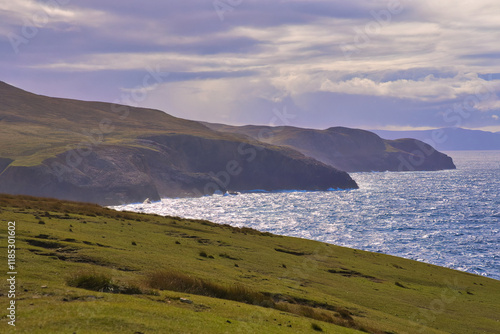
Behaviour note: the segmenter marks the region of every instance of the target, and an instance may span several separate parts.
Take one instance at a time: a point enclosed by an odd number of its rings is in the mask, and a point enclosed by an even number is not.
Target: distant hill
[[[350,172],[388,171],[439,170],[455,168],[452,159],[446,155],[439,152],[430,146],[420,141],[412,139],[384,140],[374,133],[363,130],[340,127],[334,127],[324,130],[308,129],[293,127],[243,126],[239,127],[220,124],[203,123],[209,127],[218,131],[242,134],[269,144],[286,146],[297,150],[305,155],[313,158],[342,170]]]
[[[256,189],[275,190],[291,189],[322,190],[333,188],[357,188],[356,184],[347,173],[307,157],[292,149],[265,144],[239,135],[217,132],[197,122],[177,118],[158,110],[138,108],[99,102],[88,102],[35,95],[4,83],[0,81],[0,193],[21,194],[81,201],[109,205],[143,201],[147,198],[158,200],[163,197],[198,196],[229,190],[239,191]]]
[[[414,131],[401,131],[371,130],[381,137],[386,139],[409,138],[415,138],[430,144],[438,150],[450,151],[459,150],[500,150],[500,132],[495,133],[491,132],[476,130],[471,130],[459,128],[440,128],[442,129]]]

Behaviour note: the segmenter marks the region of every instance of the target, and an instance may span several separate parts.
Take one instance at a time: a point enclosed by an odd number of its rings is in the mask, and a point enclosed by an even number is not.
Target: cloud
[[[121,93],[141,89],[142,77],[152,69],[171,73],[167,80],[149,94],[145,105],[192,118],[214,119],[236,123],[266,122],[269,111],[286,103],[297,115],[296,124],[368,126],[375,123],[390,126],[437,126],[442,118],[439,113],[486,88],[491,94],[474,104],[474,115],[465,121],[476,126],[489,126],[494,119],[490,115],[499,110],[500,64],[497,60],[500,53],[500,4],[497,0],[458,1],[365,0],[351,1],[336,0],[226,1],[228,11],[217,12],[212,1],[200,0],[142,2],[123,0],[120,4],[107,0],[78,2],[55,0],[46,3],[62,4],[52,8],[37,1],[0,1],[0,68],[5,80],[43,94],[112,101]],[[30,24],[37,26],[38,33],[25,44],[19,45],[19,53],[13,52],[8,35],[23,35],[23,28]],[[43,24],[32,23],[36,15],[47,18]]]
[[[321,90],[339,93],[382,96],[385,96],[436,102],[456,99],[464,95],[475,95],[488,96],[489,101],[494,91],[500,89],[500,80],[492,81],[487,81],[478,77],[477,73],[460,73],[453,78],[437,78],[431,74],[420,80],[411,80],[401,79],[392,81],[380,82],[365,78],[354,78],[347,81],[334,82],[327,80],[321,85]]]
[[[13,2],[1,0],[0,3],[0,14],[2,25],[20,28],[20,34],[23,34],[23,29],[42,28],[57,30],[59,24],[63,23],[81,26],[85,26],[98,23],[104,21],[106,13],[83,7],[77,8],[71,4],[71,1],[63,0],[58,0],[42,2],[43,1],[22,0]],[[93,21],[98,18],[98,22]]]

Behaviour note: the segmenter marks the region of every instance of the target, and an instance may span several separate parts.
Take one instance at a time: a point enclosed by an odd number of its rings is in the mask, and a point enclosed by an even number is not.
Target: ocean
[[[388,172],[350,173],[360,187],[355,190],[320,191],[313,192],[295,191],[265,193],[245,193],[235,196],[216,195],[199,198],[165,199],[151,204],[134,204],[112,207],[116,209],[209,220],[217,223],[251,227],[258,230],[283,235],[316,240],[342,246],[393,255],[481,275],[500,280],[500,151],[451,151],[446,153],[454,159],[457,169],[453,170],[426,172]]]

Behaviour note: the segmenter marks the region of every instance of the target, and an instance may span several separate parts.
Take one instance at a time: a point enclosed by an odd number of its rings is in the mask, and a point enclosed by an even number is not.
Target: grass
[[[214,224],[210,222],[115,211],[94,205],[22,196],[0,195],[0,246],[0,263],[7,262],[6,237],[7,221],[16,221],[17,315],[16,333],[66,333],[70,332],[109,333],[136,332],[207,333],[317,333],[321,329],[327,333],[497,333],[499,327],[500,281],[395,257],[345,248],[308,240],[278,236],[249,229]],[[0,298],[0,305],[7,305],[8,299],[5,293]],[[4,315],[0,321],[0,327],[7,328],[7,319]],[[182,303],[181,298],[188,298],[193,304]],[[203,251],[208,257],[199,256]],[[2,289],[7,287],[4,279]]]
[[[311,326],[312,329],[319,332],[323,332],[323,329],[317,324],[316,323],[312,323]]]
[[[161,290],[167,290],[205,296],[222,299],[236,301],[248,304],[266,307],[274,307],[274,303],[271,297],[265,295],[259,292],[253,291],[241,284],[223,285],[186,275],[178,272],[162,271],[156,271],[148,274],[147,281],[149,287]]]
[[[94,269],[92,270],[81,270],[70,275],[66,280],[67,285],[73,287],[94,291],[103,292],[125,294],[133,295],[134,294],[140,295],[141,294],[155,294],[151,291],[146,292],[138,286],[134,284],[125,284],[114,281],[110,275],[102,272],[98,272]]]
[[[335,324],[345,327],[357,329],[362,329],[355,322],[348,311],[344,309],[331,308],[326,310],[319,306],[314,307],[306,304],[304,301],[298,301],[289,296],[274,295],[269,293],[265,294],[251,289],[241,284],[223,285],[208,281],[181,273],[163,270],[149,273],[147,277],[147,285],[152,288],[162,290],[167,290],[205,296],[215,298],[235,301],[258,306],[275,309],[300,316]],[[338,312],[335,316],[329,311],[336,310]],[[376,329],[369,332],[377,333]]]
[[[100,273],[85,271],[81,271],[71,275],[67,280],[67,284],[72,287],[80,288],[94,291],[105,292],[113,292],[118,290],[118,285],[113,282],[110,276]]]

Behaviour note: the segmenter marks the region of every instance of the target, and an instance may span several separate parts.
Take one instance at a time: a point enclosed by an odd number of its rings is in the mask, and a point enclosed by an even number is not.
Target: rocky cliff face
[[[274,127],[252,126],[238,127],[216,124],[204,124],[216,130],[242,134],[264,142],[276,145],[283,145],[297,150],[305,155],[342,170],[351,172],[388,171],[413,171],[454,169],[455,167],[451,158],[444,154],[437,151],[423,142],[413,139],[384,140],[374,133],[363,130],[340,127],[335,127],[324,130],[303,129],[292,127]]]
[[[34,166],[10,166],[0,176],[0,193],[23,194],[97,203],[104,205],[112,205],[143,201],[147,198],[158,200],[163,197],[201,196],[218,192],[264,189],[269,191],[289,189],[322,190],[330,188],[357,188],[356,183],[345,173],[306,157],[296,158],[264,146],[258,146],[247,143],[208,139],[187,135],[176,135],[172,136],[155,136],[139,141],[149,147],[103,146],[96,149],[74,166],[67,165],[67,152],[46,160],[42,164]]]
[[[0,193],[23,194],[111,205],[145,201],[146,197],[156,201],[162,197],[198,196],[226,190],[240,191],[260,189],[269,190],[325,190],[331,188],[357,188],[356,184],[347,173],[310,158],[292,149],[274,146],[239,136],[216,132],[197,122],[179,119],[159,111],[93,102],[59,99],[35,95],[0,82],[0,163]]]
[[[260,189],[269,190],[295,189],[316,190],[331,188],[357,188],[355,182],[344,172],[337,170],[315,160],[288,149],[283,149],[257,143],[242,142],[225,140],[208,140],[203,138],[187,135],[175,135],[173,136],[157,136],[149,137],[153,146],[157,147],[176,158],[171,160],[174,168],[196,174],[208,175],[215,181],[191,191],[196,192],[200,191],[204,194],[209,193],[213,190],[232,190],[239,191]]]

